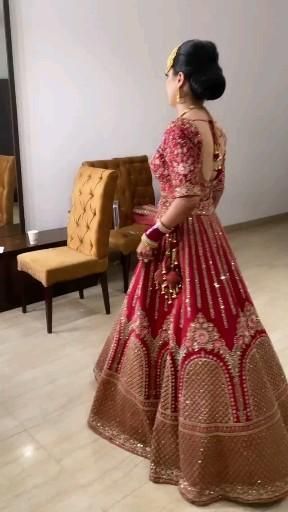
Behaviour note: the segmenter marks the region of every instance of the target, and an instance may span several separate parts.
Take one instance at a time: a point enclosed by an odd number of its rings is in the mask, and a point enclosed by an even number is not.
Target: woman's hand
[[[140,261],[144,261],[146,263],[152,260],[154,256],[153,254],[154,250],[153,249],[149,247],[141,241],[137,249],[137,256]]]

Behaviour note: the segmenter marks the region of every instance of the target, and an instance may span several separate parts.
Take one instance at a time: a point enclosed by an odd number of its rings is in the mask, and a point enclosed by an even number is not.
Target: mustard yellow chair
[[[13,215],[14,195],[16,183],[16,165],[14,156],[8,156],[0,155],[0,227],[9,224],[13,224]]]
[[[43,285],[45,293],[47,333],[52,333],[52,310],[53,288],[57,283],[72,282],[80,292],[80,298],[83,298],[83,290],[87,285],[87,278],[96,277],[96,281],[100,280],[106,312],[110,314],[110,305],[107,278],[110,227],[112,220],[112,208],[117,180],[117,172],[100,169],[92,169],[87,166],[80,169],[76,179],[72,196],[72,204],[68,228],[67,245],[68,246],[24,253],[18,256],[18,270],[22,273],[23,301],[22,311],[26,314],[25,285],[25,273],[31,276]]]
[[[129,276],[131,261],[131,256],[136,250],[140,242],[142,234],[147,230],[147,226],[137,223],[133,218],[133,210],[139,206],[155,204],[155,198],[152,181],[152,176],[147,155],[142,156],[115,158],[108,160],[97,160],[84,162],[83,165],[88,165],[92,167],[115,170],[118,174],[118,180],[115,195],[115,199],[119,201],[120,213],[120,229],[111,229],[109,243],[110,251],[120,255],[123,273],[124,287],[124,292],[127,292],[129,285]]]

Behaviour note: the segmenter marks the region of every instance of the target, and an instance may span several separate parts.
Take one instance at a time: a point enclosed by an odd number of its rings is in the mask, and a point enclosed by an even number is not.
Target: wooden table
[[[17,270],[17,255],[21,253],[26,252],[50,248],[62,246],[66,245],[67,236],[67,232],[66,228],[55,229],[40,232],[37,244],[30,245],[27,235],[21,233],[19,226],[0,227],[0,246],[4,247],[4,251],[0,256],[0,312],[21,306],[21,300],[18,271]],[[41,285],[37,282],[31,279],[31,282],[27,291],[27,304],[42,300],[43,291]]]

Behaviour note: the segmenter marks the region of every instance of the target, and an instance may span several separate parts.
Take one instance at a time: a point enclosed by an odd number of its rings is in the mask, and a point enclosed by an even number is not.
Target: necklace
[[[202,110],[206,111],[207,110],[203,107],[201,107],[193,106],[193,105],[189,107],[180,114],[179,114],[178,118],[182,118],[183,117],[188,113],[193,110]]]

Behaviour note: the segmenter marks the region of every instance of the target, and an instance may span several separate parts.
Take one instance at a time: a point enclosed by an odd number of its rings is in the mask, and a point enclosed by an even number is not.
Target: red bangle
[[[160,242],[165,235],[166,234],[162,232],[157,225],[155,225],[147,231],[145,233],[147,238],[153,242],[158,243]]]

